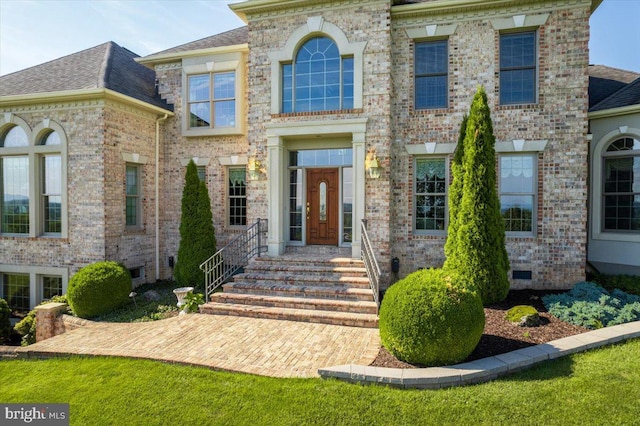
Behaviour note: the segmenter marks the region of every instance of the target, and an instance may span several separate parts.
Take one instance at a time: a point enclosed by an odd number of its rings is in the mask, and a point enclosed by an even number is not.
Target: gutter
[[[588,119],[594,119],[625,115],[636,113],[640,113],[640,104],[636,104],[632,105],[606,109],[590,112],[588,112]]]
[[[157,282],[160,278],[160,252],[159,229],[159,150],[160,128],[160,123],[165,121],[168,118],[169,114],[165,113],[163,117],[158,118],[155,122],[156,131],[155,138],[155,230],[155,277]]]

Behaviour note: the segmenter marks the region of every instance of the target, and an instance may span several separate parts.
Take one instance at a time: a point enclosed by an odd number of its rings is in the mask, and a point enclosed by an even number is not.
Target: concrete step
[[[237,274],[233,277],[233,281],[237,283],[245,282],[250,283],[260,282],[264,284],[271,282],[277,282],[281,284],[294,285],[319,286],[350,286],[356,288],[370,288],[369,280],[365,277],[342,276],[338,274],[315,275],[297,274],[292,274],[285,272],[274,272],[269,274],[256,272]]]
[[[373,294],[371,289],[357,288],[341,285],[322,286],[308,285],[290,285],[275,281],[262,280],[254,282],[235,282],[223,284],[223,291],[229,293],[252,294],[291,297],[314,298],[373,301]]]
[[[317,310],[298,309],[260,306],[253,305],[218,303],[210,302],[200,306],[200,312],[209,314],[242,316],[283,320],[331,324],[346,326],[374,328],[378,326],[378,319],[375,314],[371,314]]]
[[[375,302],[371,301],[356,301],[329,299],[316,299],[275,296],[248,294],[226,293],[216,293],[211,296],[211,302],[233,304],[244,304],[269,307],[273,307],[297,309],[316,310],[343,312],[377,314],[377,308]]]

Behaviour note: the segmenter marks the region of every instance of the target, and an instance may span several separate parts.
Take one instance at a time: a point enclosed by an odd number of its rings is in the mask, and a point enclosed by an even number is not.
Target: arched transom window
[[[45,128],[40,131],[26,131],[22,126],[9,124],[0,130],[0,234],[23,236],[43,236],[60,237],[67,233],[63,228],[65,213],[64,189],[66,185],[63,171],[65,166],[63,142],[61,133],[51,128]],[[37,138],[31,137],[37,133]]]
[[[603,229],[617,231],[633,231],[640,232],[640,140],[628,137],[624,137],[613,141],[607,148],[603,156],[603,165],[604,169],[603,178]]]
[[[299,112],[341,110],[353,108],[354,90],[354,64],[353,57],[342,57],[336,44],[328,37],[313,37],[300,46],[292,63],[282,63],[282,112]]]

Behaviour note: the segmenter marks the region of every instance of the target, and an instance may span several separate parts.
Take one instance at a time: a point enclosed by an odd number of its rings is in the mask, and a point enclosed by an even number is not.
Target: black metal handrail
[[[267,219],[258,219],[256,222],[222,248],[200,265],[200,269],[204,272],[205,278],[206,300],[209,300],[210,295],[222,284],[235,274],[241,269],[248,265],[249,260],[255,256],[260,256],[260,253],[267,252],[266,237],[266,233],[268,229],[268,223]]]
[[[361,257],[364,263],[369,281],[373,294],[376,305],[378,310],[380,306],[380,283],[381,271],[375,256],[370,239],[367,233],[366,226],[367,222],[364,218],[361,223],[361,238],[362,242],[361,253]]]

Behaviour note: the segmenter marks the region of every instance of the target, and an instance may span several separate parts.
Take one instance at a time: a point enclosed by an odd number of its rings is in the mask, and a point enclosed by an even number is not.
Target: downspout
[[[165,113],[163,117],[156,119],[155,126],[156,126],[155,143],[155,278],[157,282],[160,278],[160,253],[159,230],[159,150],[160,128],[160,123],[168,118],[168,114]]]

